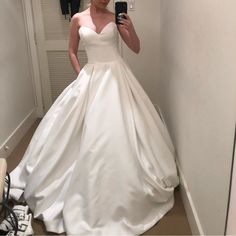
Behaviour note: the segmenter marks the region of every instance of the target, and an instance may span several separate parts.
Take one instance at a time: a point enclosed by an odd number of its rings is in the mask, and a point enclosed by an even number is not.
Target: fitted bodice
[[[118,49],[118,33],[116,24],[114,22],[110,22],[104,27],[100,33],[95,32],[95,31],[90,28],[85,26],[81,26],[79,30],[80,39],[84,46],[88,57],[88,63],[97,63],[108,62],[116,60],[118,60],[120,57]]]

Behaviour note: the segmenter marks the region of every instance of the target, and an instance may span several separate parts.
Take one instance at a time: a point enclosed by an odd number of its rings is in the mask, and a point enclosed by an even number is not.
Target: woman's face
[[[92,4],[98,8],[99,8],[103,9],[107,7],[107,6],[110,1],[111,0],[91,0],[91,4]]]

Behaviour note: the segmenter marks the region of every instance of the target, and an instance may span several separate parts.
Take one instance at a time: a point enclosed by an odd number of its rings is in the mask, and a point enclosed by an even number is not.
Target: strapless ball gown
[[[109,236],[138,235],[148,230],[172,208],[174,203],[174,189],[179,183],[175,159],[175,151],[166,127],[146,94],[128,67],[119,54],[117,46],[118,32],[115,22],[109,22],[99,34],[87,27],[83,26],[79,29],[80,40],[84,44],[88,58],[88,62],[83,68],[77,78],[67,87],[63,91],[53,104],[40,123],[33,136],[21,162],[10,174],[12,180],[11,197],[18,200],[22,195],[37,219],[43,220],[48,231],[59,233],[82,235],[98,235]]]

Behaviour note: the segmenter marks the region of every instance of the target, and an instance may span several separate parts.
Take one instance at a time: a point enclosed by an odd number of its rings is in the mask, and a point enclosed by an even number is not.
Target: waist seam
[[[112,63],[119,62],[123,60],[123,58],[118,58],[118,59],[106,61],[102,61],[92,62],[89,61],[86,63],[90,65],[91,64],[107,64]]]

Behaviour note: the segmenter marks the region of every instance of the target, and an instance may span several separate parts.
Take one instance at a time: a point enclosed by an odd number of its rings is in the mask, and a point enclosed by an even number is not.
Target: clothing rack
[[[61,9],[62,13],[65,17],[66,20],[67,16],[68,14],[69,16],[69,21],[73,16],[74,14],[78,13],[80,8],[81,2],[81,0],[60,0]]]

